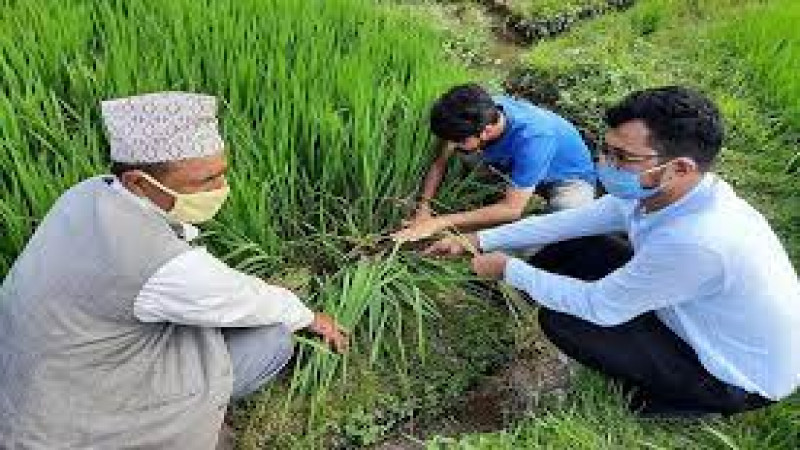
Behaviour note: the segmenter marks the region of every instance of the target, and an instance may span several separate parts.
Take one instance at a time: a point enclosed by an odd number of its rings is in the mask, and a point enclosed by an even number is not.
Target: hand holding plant
[[[509,256],[500,252],[491,252],[493,253],[475,255],[472,260],[472,267],[474,272],[481,277],[497,279],[503,279],[505,270],[509,257]]]
[[[346,330],[337,324],[336,320],[327,314],[319,312],[315,313],[313,322],[308,326],[308,330],[322,337],[323,341],[326,345],[332,345],[336,352],[342,354],[347,351],[349,344]]]
[[[472,253],[476,250],[479,245],[477,235],[473,233],[464,235],[452,235],[439,240],[432,244],[423,251],[423,254],[427,256],[449,256],[453,257],[462,255],[467,252]]]
[[[403,221],[403,226],[406,227],[412,226],[417,223],[433,218],[432,210],[428,202],[420,202],[417,207],[410,219]]]
[[[392,237],[395,241],[404,242],[414,242],[428,238],[441,231],[447,228],[449,224],[446,220],[441,217],[429,217],[418,220],[405,228],[393,234]]]

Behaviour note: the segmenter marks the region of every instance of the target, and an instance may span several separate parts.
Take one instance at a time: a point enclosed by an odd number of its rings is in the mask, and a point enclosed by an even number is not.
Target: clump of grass
[[[800,79],[797,75],[800,71],[800,36],[797,32],[797,24],[800,19],[800,4],[790,0],[780,0],[767,3],[763,3],[740,14],[736,21],[722,27],[718,32],[718,41],[728,48],[745,63],[751,78],[749,82],[758,85],[764,99],[781,112],[783,118],[796,130],[800,129]],[[800,164],[800,151],[788,162],[787,171],[794,172]]]
[[[573,15],[584,9],[600,9],[608,6],[610,2],[606,0],[513,0],[509,2],[512,10],[517,13],[522,15],[527,18],[536,19],[545,19],[552,18],[564,15],[568,16]]]

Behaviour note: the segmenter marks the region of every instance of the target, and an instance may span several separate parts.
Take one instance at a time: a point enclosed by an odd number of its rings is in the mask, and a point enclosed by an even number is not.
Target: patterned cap
[[[225,147],[218,130],[216,114],[217,102],[215,97],[201,94],[177,92],[162,92],[105,101],[101,104],[103,120],[110,143],[110,152],[112,161],[123,163],[152,163],[172,161],[208,156],[221,153]]]

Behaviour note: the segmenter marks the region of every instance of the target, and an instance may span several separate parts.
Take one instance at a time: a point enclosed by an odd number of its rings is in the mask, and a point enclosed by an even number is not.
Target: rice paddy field
[[[796,171],[800,142],[800,66],[800,4],[793,0],[643,0],[579,20],[566,29],[529,45],[509,44],[496,28],[504,19],[482,2],[347,0],[0,0],[0,278],[6,273],[38,223],[61,193],[79,180],[108,170],[107,148],[99,115],[100,100],[160,90],[198,91],[221,98],[220,120],[231,165],[231,198],[217,219],[204,229],[204,242],[231,266],[297,291],[309,304],[334,314],[354,335],[349,355],[336,356],[308,336],[298,336],[297,356],[281,380],[232,408],[239,448],[618,449],[629,448],[800,449],[800,399],[796,396],[767,409],[730,418],[680,422],[642,420],[629,413],[616,388],[594,373],[579,369],[562,395],[544,398],[533,408],[494,421],[492,426],[443,426],[463,404],[462,399],[494,373],[512,363],[524,347],[536,308],[518,304],[512,294],[473,279],[464,263],[426,259],[385,239],[406,214],[432,154],[426,111],[436,96],[453,84],[475,79],[497,90],[507,87],[570,118],[591,135],[601,133],[602,110],[635,88],[676,83],[702,88],[720,104],[730,133],[717,171],[769,218],[796,265],[800,262],[800,175]],[[448,178],[435,207],[442,211],[474,205],[495,193],[470,175]],[[515,13],[545,19],[600,1],[515,0],[509,3]],[[464,17],[482,18],[463,26]]]

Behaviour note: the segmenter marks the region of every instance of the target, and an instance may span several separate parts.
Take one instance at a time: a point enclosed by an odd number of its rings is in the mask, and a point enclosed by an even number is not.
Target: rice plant
[[[800,126],[800,105],[797,100],[800,96],[800,79],[797,75],[800,71],[800,36],[796,32],[797,23],[800,18],[800,4],[791,0],[773,0],[752,8],[739,16],[736,20],[720,30],[720,41],[725,43],[748,67],[756,83],[763,91],[765,99],[774,107],[780,110],[782,116],[795,130]],[[791,172],[796,171],[800,160],[799,152],[787,164],[787,171]]]
[[[372,2],[347,0],[297,2],[286,0],[254,0],[238,2],[159,2],[142,0],[130,2],[8,2],[2,18],[4,118],[17,122],[2,128],[2,141],[20,161],[2,161],[11,183],[20,185],[38,218],[64,186],[103,168],[102,134],[97,117],[97,104],[101,99],[163,89],[194,90],[215,94],[225,101],[224,130],[234,168],[232,199],[214,230],[235,242],[242,234],[270,254],[281,254],[283,241],[304,238],[311,229],[327,233],[376,230],[398,219],[396,208],[380,198],[408,195],[415,186],[422,161],[427,160],[428,138],[424,114],[431,97],[463,75],[440,63],[432,34],[409,23],[409,18],[387,11],[378,15]],[[89,135],[96,145],[79,144],[67,148],[65,141]],[[346,221],[358,224],[356,230],[341,228]],[[63,179],[49,190],[53,178]],[[82,124],[70,113],[87,120]]]

